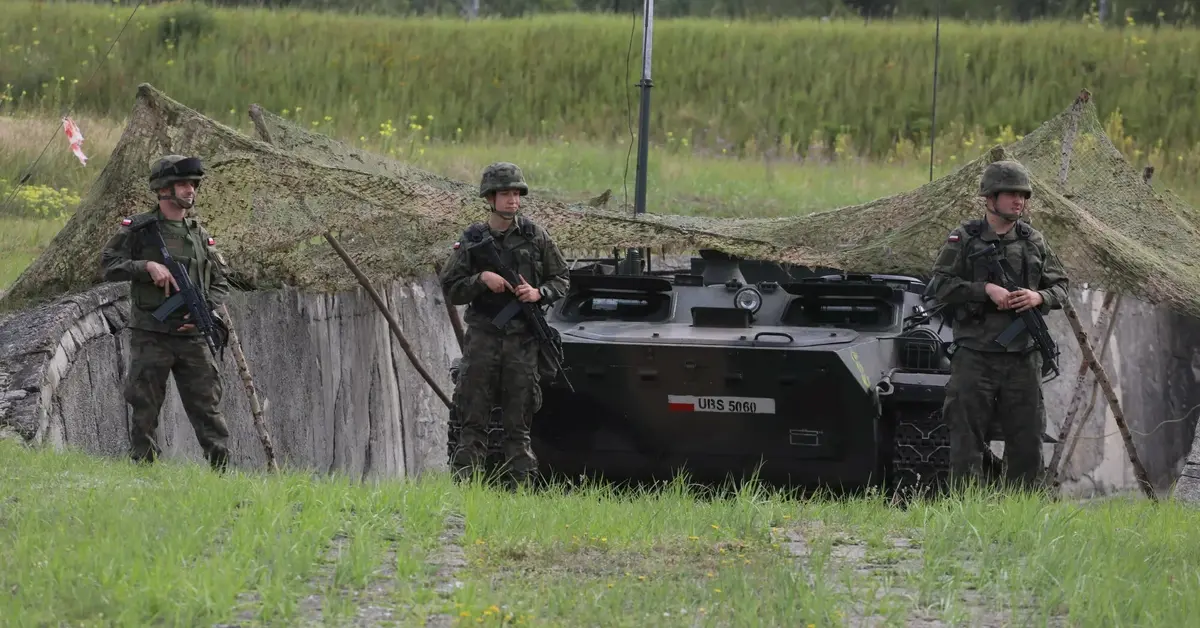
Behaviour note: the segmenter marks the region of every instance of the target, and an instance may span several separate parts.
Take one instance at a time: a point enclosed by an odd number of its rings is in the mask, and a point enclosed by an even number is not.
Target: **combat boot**
[[[133,463],[144,466],[149,466],[155,463],[159,457],[159,450],[152,441],[146,449],[141,451],[136,448],[131,449],[130,454],[130,459]]]
[[[219,473],[223,473],[227,471],[229,460],[229,451],[223,447],[213,447],[208,453],[207,458],[211,468]]]

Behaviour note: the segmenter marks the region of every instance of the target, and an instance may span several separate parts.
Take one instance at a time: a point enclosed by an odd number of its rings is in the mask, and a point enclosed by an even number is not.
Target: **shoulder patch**
[[[457,241],[453,244],[452,249],[457,250],[461,248],[461,241]]]
[[[130,226],[133,222],[131,218],[124,218],[121,222],[122,226]]]
[[[207,244],[210,248],[215,246],[215,238],[214,238],[210,236],[207,240]]]
[[[952,243],[959,242],[961,238],[957,232],[951,232],[947,238],[947,242]]]

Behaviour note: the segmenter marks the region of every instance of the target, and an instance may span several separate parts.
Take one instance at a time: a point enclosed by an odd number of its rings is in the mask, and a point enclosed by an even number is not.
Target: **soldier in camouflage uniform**
[[[986,218],[966,221],[950,233],[935,262],[928,292],[951,313],[956,349],[952,357],[943,415],[950,428],[952,477],[957,483],[970,478],[984,482],[982,458],[987,441],[985,436],[993,418],[998,419],[1005,441],[1006,480],[1030,488],[1038,486],[1044,468],[1042,450],[1045,416],[1041,385],[1043,360],[1028,332],[1022,332],[1007,349],[994,341],[1018,313],[1035,307],[1044,314],[1061,307],[1067,297],[1068,279],[1057,259],[1049,254],[1042,234],[1027,222],[1019,220],[1032,193],[1029,173],[1016,161],[1000,161],[988,165],[982,174],[979,193],[986,201]],[[1021,289],[1011,292],[999,285],[1003,281],[989,273],[986,254],[969,261],[970,256],[995,242],[1000,255],[1007,259]]]
[[[149,188],[157,194],[157,208],[125,219],[118,230],[106,244],[101,255],[102,275],[105,281],[130,281],[130,362],[123,395],[132,408],[131,457],[134,461],[153,462],[162,452],[153,439],[165,395],[168,374],[174,373],[177,390],[206,459],[214,469],[224,469],[228,463],[228,429],[219,407],[223,391],[217,365],[197,327],[189,321],[187,306],[178,308],[162,323],[151,315],[178,288],[148,227],[157,227],[173,260],[183,264],[193,283],[203,291],[212,310],[222,305],[228,293],[224,261],[210,235],[189,212],[195,205],[196,193],[204,174],[201,160],[172,154],[156,161],[150,169]],[[213,316],[219,327],[224,325],[214,311]]]
[[[464,350],[457,384],[457,410],[463,421],[457,450],[450,461],[456,476],[463,478],[480,466],[486,456],[486,428],[492,408],[498,405],[502,411],[504,434],[504,454],[514,482],[527,482],[538,466],[530,441],[531,418],[541,405],[539,346],[523,316],[518,313],[500,330],[491,321],[513,298],[546,307],[567,293],[569,268],[560,250],[544,228],[518,214],[521,198],[529,192],[519,167],[503,161],[489,165],[482,173],[479,196],[485,198],[491,210],[487,221],[470,225],[454,248],[439,278],[448,297],[455,305],[470,304],[464,316],[465,327]],[[482,259],[468,251],[489,233],[495,240],[502,263],[519,274],[522,282],[515,286],[484,266]]]

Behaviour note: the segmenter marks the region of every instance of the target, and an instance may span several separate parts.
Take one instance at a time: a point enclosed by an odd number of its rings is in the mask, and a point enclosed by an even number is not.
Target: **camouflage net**
[[[202,156],[209,173],[201,189],[199,211],[230,264],[237,287],[259,289],[288,285],[307,290],[330,291],[355,288],[356,280],[321,235],[330,230],[372,281],[425,274],[445,260],[451,245],[468,224],[486,218],[485,203],[476,196],[477,182],[458,182],[313,134],[271,113],[251,108],[259,140],[208,119],[145,84],[140,85],[130,121],[110,160],[68,224],[16,282],[5,299],[9,302],[41,299],[87,288],[97,282],[98,250],[124,217],[150,208],[154,200],[145,183],[150,160],[168,152]],[[983,204],[977,193],[980,173],[987,163],[1007,157],[1022,161],[1034,176],[1031,218],[1068,269],[1073,282],[1121,291],[1200,316],[1200,243],[1194,212],[1173,196],[1156,193],[1107,138],[1086,91],[1073,105],[1015,144],[993,150],[950,174],[910,191],[858,205],[789,218],[713,219],[654,214],[635,218],[629,212],[551,201],[532,191],[521,211],[549,229],[568,257],[608,254],[614,248],[653,247],[669,254],[710,248],[748,257],[861,272],[899,273],[926,277],[946,234],[962,220],[982,216]]]

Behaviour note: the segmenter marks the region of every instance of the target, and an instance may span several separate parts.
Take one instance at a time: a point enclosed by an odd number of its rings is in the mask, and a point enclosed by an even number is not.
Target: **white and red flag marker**
[[[75,123],[68,117],[64,116],[62,119],[64,131],[70,144],[73,153],[84,166],[87,162],[87,157],[83,152],[81,146],[84,139],[83,134]]]

